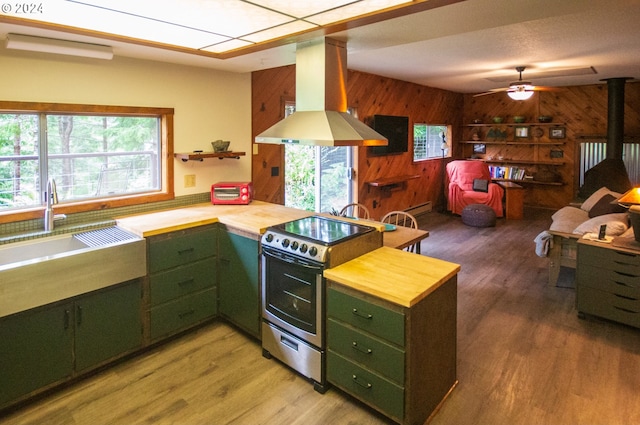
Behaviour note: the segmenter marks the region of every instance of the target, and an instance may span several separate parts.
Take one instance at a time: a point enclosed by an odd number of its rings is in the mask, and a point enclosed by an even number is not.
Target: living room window
[[[150,108],[5,102],[0,102],[0,215],[14,214],[16,220],[31,218],[20,215],[35,209],[39,211],[45,203],[44,192],[47,179],[55,179],[60,208],[66,208],[66,212],[73,212],[144,203],[173,197],[173,185],[169,176],[172,172],[171,162],[167,160],[172,144],[171,133],[173,110],[164,108]]]
[[[450,140],[450,127],[443,124],[431,124],[415,123],[414,128],[413,137],[414,143],[413,147],[414,161],[419,161],[437,158],[451,157],[451,150],[448,144],[448,140]]]

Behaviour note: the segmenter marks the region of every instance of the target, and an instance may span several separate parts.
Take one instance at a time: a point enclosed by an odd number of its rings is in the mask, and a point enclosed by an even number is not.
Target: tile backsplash
[[[43,219],[36,219],[0,224],[0,244],[38,238],[44,236],[67,233],[79,230],[85,230],[115,225],[115,217],[119,217],[158,210],[182,207],[200,203],[210,202],[210,192],[181,196],[171,200],[139,205],[115,208],[105,210],[68,214],[66,218],[55,222],[54,232],[44,232]]]

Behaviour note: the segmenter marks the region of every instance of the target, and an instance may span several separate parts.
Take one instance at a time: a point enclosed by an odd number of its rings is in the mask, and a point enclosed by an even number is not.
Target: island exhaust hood
[[[255,143],[281,144],[288,143],[304,145],[335,146],[384,146],[388,144],[388,140],[355,117],[347,113],[346,85],[347,79],[347,56],[345,44],[333,39],[323,38],[299,43],[296,50],[296,112],[255,137]]]

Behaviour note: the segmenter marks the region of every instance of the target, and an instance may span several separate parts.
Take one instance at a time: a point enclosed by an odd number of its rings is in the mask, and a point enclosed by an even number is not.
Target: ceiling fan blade
[[[485,95],[494,94],[500,92],[508,91],[510,89],[508,88],[498,88],[496,89],[491,89],[488,91],[481,93],[476,94],[472,97],[484,96]]]
[[[484,93],[479,93],[472,96],[474,97],[484,96],[487,95],[493,94],[496,92],[482,92]]]
[[[574,67],[562,68],[540,69],[539,70],[527,68],[526,75],[528,79],[537,79],[559,77],[563,77],[598,74],[594,67],[588,66],[590,67]],[[500,76],[485,78],[492,82],[499,82],[497,83],[506,82],[512,80],[512,73],[510,74],[505,73],[505,76]]]
[[[513,89],[511,86],[506,88],[502,88],[492,89],[488,91],[476,94],[472,97],[486,96],[485,95],[493,94],[501,92],[509,91]],[[536,86],[531,86],[526,90],[539,91],[560,91],[564,89],[559,87]]]
[[[533,89],[535,91],[559,91],[563,90],[562,88],[558,87],[554,87],[538,86],[534,86]]]

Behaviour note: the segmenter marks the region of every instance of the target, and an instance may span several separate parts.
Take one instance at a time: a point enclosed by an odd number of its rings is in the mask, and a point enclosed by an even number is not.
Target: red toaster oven
[[[252,199],[253,190],[251,182],[219,182],[211,185],[211,200],[212,204],[234,204],[245,205],[250,203]]]

